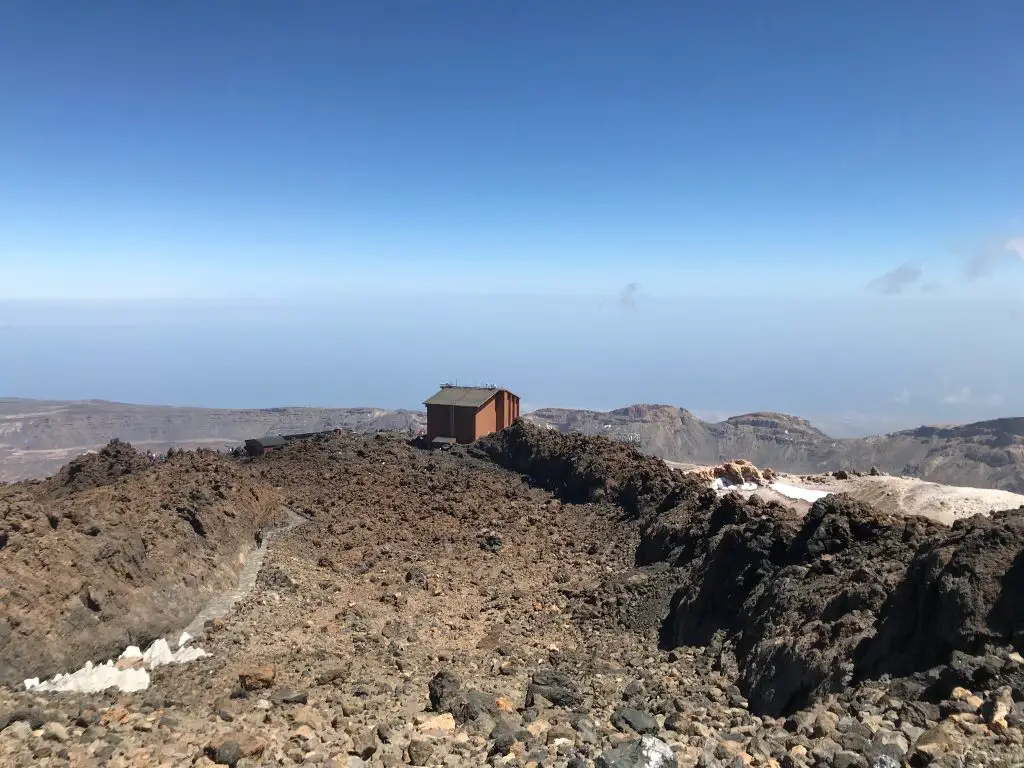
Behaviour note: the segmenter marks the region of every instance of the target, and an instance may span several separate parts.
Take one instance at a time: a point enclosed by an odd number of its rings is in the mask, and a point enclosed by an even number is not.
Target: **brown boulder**
[[[252,691],[271,688],[276,678],[276,668],[270,665],[255,667],[248,667],[239,672],[238,676],[240,685],[243,690]]]

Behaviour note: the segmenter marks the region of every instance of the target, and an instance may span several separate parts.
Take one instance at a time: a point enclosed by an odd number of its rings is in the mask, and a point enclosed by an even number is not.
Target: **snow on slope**
[[[64,674],[60,673],[42,683],[38,678],[25,679],[24,684],[26,690],[41,692],[99,692],[114,686],[125,693],[147,689],[150,682],[149,670],[158,666],[175,663],[179,664],[190,662],[208,655],[205,650],[188,645],[192,638],[188,633],[182,633],[178,641],[178,649],[172,653],[166,639],[159,638],[143,652],[136,646],[128,646],[116,660],[110,660],[98,665],[88,662],[79,670]]]

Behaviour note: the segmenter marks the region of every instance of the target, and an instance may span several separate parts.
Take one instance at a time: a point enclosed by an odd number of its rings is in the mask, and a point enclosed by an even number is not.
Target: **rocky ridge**
[[[925,427],[878,436],[854,439],[833,439],[802,418],[776,413],[750,413],[714,423],[702,421],[685,409],[661,405],[635,405],[607,412],[548,408],[524,415],[524,419],[563,431],[631,440],[644,452],[678,462],[715,465],[741,456],[759,466],[800,474],[842,469],[867,471],[872,465],[889,474],[913,476],[938,483],[1024,492],[1024,418],[1008,418],[951,427]],[[97,449],[114,437],[160,453],[171,447],[229,449],[247,438],[270,434],[312,432],[337,428],[371,434],[380,431],[418,432],[426,427],[424,412],[362,408],[323,409],[317,408],[216,409],[145,406],[95,401],[46,401],[0,398],[0,481],[46,476],[86,449]]]
[[[1024,759],[1023,659],[1013,648],[1020,641],[1021,607],[1013,598],[1021,557],[1020,510],[961,521],[952,527],[883,515],[839,496],[817,502],[803,519],[784,505],[713,493],[701,482],[612,440],[558,434],[521,423],[468,449],[428,453],[389,436],[323,435],[235,468],[246,483],[271,488],[308,522],[274,540],[253,591],[201,639],[210,656],[183,667],[155,669],[150,691],[45,697],[10,689],[0,692],[0,763],[15,765],[278,765],[583,766],[833,766],[877,768],[905,765],[1012,765]]]
[[[718,464],[740,456],[762,467],[800,474],[840,469],[867,471],[873,467],[890,474],[914,476],[937,483],[1024,492],[1024,419],[1009,418],[952,427],[925,427],[864,438],[838,439],[828,436],[803,419],[779,413],[754,413],[733,417],[720,422],[704,422],[685,409],[661,405],[638,405],[606,412],[566,409],[540,409],[523,418],[562,431],[635,440],[638,449],[669,460],[699,464]]]
[[[213,452],[175,453],[155,466],[129,445],[114,441],[98,452],[77,458],[51,479],[0,486],[0,683],[15,684],[27,677],[48,677],[118,653],[129,644],[147,646],[154,638],[184,626],[209,595],[231,583],[256,532],[277,520],[280,514],[276,491],[255,482],[237,464]]]

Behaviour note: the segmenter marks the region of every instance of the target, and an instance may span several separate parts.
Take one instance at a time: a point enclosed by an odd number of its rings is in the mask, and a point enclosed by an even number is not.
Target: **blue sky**
[[[897,345],[902,328],[880,326],[878,305],[930,306],[937,323],[977,301],[1019,302],[1024,295],[1024,4],[1007,0],[975,4],[952,2],[621,2],[609,0],[286,3],[282,2],[50,3],[11,0],[0,5],[0,300],[310,300],[326,306],[353,296],[375,297],[408,324],[423,322],[421,308],[431,294],[504,295],[593,297],[631,318],[662,301],[715,298],[726,322],[752,300],[771,302],[797,340],[809,319],[785,303],[806,296],[847,300],[852,316],[812,319],[840,339],[867,329],[883,344]],[[987,392],[984,372],[960,375],[975,341],[948,352],[949,393],[929,395],[930,409],[906,418],[960,418],[943,399],[961,386]],[[0,391],[29,395],[50,385],[26,348],[18,380],[0,371]],[[653,398],[660,388],[625,379],[584,400],[611,405]],[[738,408],[756,396],[720,403],[721,381],[671,399],[681,405]],[[1001,320],[991,353],[1023,357],[1021,325]],[[536,392],[523,399],[543,403],[572,396],[575,360],[567,349],[564,395]],[[850,409],[851,397],[816,393],[812,411],[831,414]],[[542,312],[517,321],[526,339],[557,331]],[[138,397],[204,401],[203,392],[141,388]],[[262,398],[296,402],[284,382]],[[338,393],[336,405],[371,397],[369,391]],[[1000,407],[1024,409],[1007,391]],[[677,330],[698,337],[715,329],[696,327]]]

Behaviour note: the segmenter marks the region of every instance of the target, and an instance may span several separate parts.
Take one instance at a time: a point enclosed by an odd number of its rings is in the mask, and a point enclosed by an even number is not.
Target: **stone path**
[[[255,585],[257,577],[264,560],[271,539],[278,534],[289,531],[306,522],[306,519],[287,507],[283,507],[289,518],[283,526],[264,532],[260,546],[249,551],[246,556],[246,560],[234,589],[226,591],[210,600],[184,630],[191,635],[196,636],[203,632],[206,621],[225,616],[238,601],[250,593]]]

